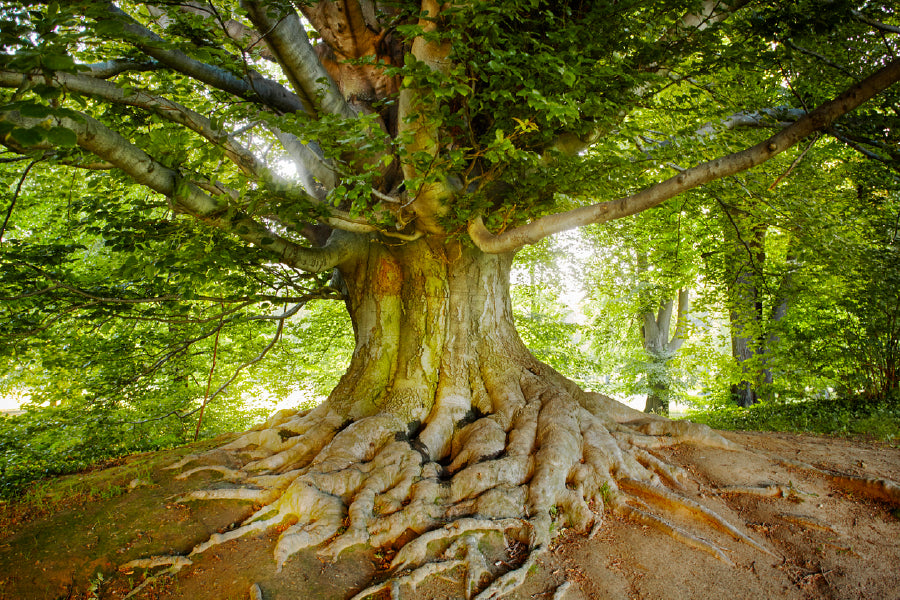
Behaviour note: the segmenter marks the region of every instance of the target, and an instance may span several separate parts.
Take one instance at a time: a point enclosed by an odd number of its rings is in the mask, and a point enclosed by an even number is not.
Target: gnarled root
[[[867,497],[900,506],[900,483],[884,478],[870,477],[860,477],[828,469],[823,469],[801,461],[778,457],[777,461],[786,466],[793,467],[812,472],[829,480],[838,486],[847,490]]]
[[[354,595],[357,600],[388,589],[395,598],[434,574],[457,570],[465,575],[467,597],[498,598],[520,586],[558,528],[569,527],[582,532],[597,530],[607,505],[641,523],[653,524],[682,542],[729,561],[724,548],[668,521],[663,515],[674,510],[767,554],[773,553],[734,524],[689,497],[690,474],[654,454],[657,449],[685,441],[721,448],[735,446],[705,426],[645,416],[620,406],[608,412],[609,399],[558,385],[553,377],[538,377],[534,369],[485,372],[484,391],[477,399],[480,413],[461,409],[470,405],[451,393],[440,394],[425,428],[412,431],[405,420],[383,412],[349,422],[326,403],[306,414],[281,413],[216,452],[226,451],[232,462],[243,466],[201,465],[182,472],[181,478],[206,469],[222,473],[223,487],[186,494],[181,500],[231,498],[252,499],[265,505],[237,529],[216,535],[194,548],[192,555],[231,539],[290,521],[273,550],[279,568],[303,548],[318,547],[320,556],[335,558],[347,549],[363,545],[393,547],[403,538],[386,578]],[[486,534],[526,542],[528,553],[508,570],[494,568],[478,547]],[[191,456],[174,465],[181,469],[204,456]]]

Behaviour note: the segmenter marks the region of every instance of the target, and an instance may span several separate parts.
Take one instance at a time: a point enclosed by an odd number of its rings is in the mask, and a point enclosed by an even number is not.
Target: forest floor
[[[726,549],[732,565],[678,542],[664,532],[609,515],[592,539],[563,530],[524,585],[507,598],[550,600],[561,583],[571,582],[562,600],[703,598],[709,600],[835,598],[899,599],[900,591],[900,508],[855,493],[822,473],[792,465],[792,460],[859,477],[884,477],[900,482],[900,448],[865,440],[773,433],[723,432],[747,450],[714,450],[682,444],[662,452],[668,460],[686,468],[699,483],[689,493],[773,550],[776,558],[697,524],[683,521],[688,528]],[[130,457],[113,466],[47,481],[22,501],[0,504],[0,599],[121,599],[140,586],[149,574],[142,569],[118,569],[127,561],[153,555],[184,553],[213,533],[227,530],[253,512],[252,504],[234,501],[172,502],[179,493],[211,482],[217,474],[205,471],[182,481],[163,468],[198,446]],[[272,549],[279,532],[274,529],[225,543],[192,558],[193,563],[174,574],[159,574],[131,597],[140,599],[235,600],[250,598],[255,583],[265,600],[310,599],[345,600],[382,575],[389,556],[371,549],[346,552],[336,563],[320,562],[314,550],[294,555],[277,574]],[[451,571],[448,577],[428,580],[403,598],[462,598],[464,574]],[[721,491],[727,485],[759,486],[769,483],[793,487],[797,495],[769,498]],[[522,548],[496,545],[495,566],[501,570]],[[205,449],[222,443],[223,439],[204,443]],[[676,522],[685,515],[670,515]]]

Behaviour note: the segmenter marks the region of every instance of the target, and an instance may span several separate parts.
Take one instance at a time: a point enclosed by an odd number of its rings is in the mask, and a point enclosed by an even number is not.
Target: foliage
[[[193,440],[195,418],[150,420],[150,407],[135,409],[115,409],[85,405],[70,405],[62,407],[46,407],[15,416],[0,416],[0,497],[8,497],[20,493],[30,482],[50,476],[75,472],[124,455],[175,447]],[[205,421],[204,436],[211,437],[225,432],[245,429],[266,415],[266,411],[242,409],[239,402],[213,405]]]
[[[239,424],[230,415],[241,397],[284,397],[302,387],[312,396],[327,392],[352,349],[351,325],[339,307],[311,301],[345,299],[341,281],[330,274],[335,262],[302,261],[342,227],[376,245],[424,236],[455,241],[479,217],[497,233],[584,204],[629,196],[690,166],[756,143],[759,129],[781,128],[783,115],[819,105],[895,56],[895,42],[873,33],[866,19],[896,24],[896,16],[880,5],[859,4],[865,20],[855,16],[851,2],[756,2],[695,28],[684,23],[705,2],[502,1],[450,3],[439,17],[410,2],[375,3],[381,33],[366,25],[374,50],[330,64],[312,51],[308,72],[265,53],[279,33],[258,21],[291,22],[293,3],[209,2],[210,14],[172,3],[38,2],[0,4],[0,142],[5,146],[0,163],[0,393],[26,389],[45,410],[7,421],[10,482],[147,446],[165,446],[190,437],[188,424],[205,409],[202,436]],[[591,266],[591,332],[559,309],[560,290],[573,292],[580,273],[560,275],[546,247],[523,259],[529,277],[514,295],[522,336],[539,357],[592,388],[604,387],[597,373],[613,374],[617,391],[646,391],[653,370],[671,386],[711,388],[710,378],[736,378],[713,339],[717,327],[697,325],[694,340],[670,366],[639,358],[634,316],[688,283],[702,291],[699,306],[715,324],[724,309],[710,291],[723,282],[711,221],[733,206],[799,239],[805,263],[826,243],[810,232],[828,216],[828,231],[853,242],[847,273],[832,246],[828,264],[810,266],[792,324],[784,330],[785,352],[809,339],[846,339],[842,355],[829,358],[811,349],[800,368],[781,361],[782,382],[803,371],[796,388],[827,378],[845,380],[847,390],[891,391],[893,384],[850,381],[852,371],[894,353],[893,277],[871,277],[869,256],[892,275],[896,269],[889,220],[875,217],[895,196],[865,214],[871,225],[847,234],[839,218],[857,209],[846,194],[808,203],[823,165],[848,160],[846,146],[817,144],[808,156],[790,150],[761,169],[717,183],[615,226]],[[897,86],[827,133],[878,162],[895,160]],[[738,112],[773,109],[759,125],[738,131],[717,125]],[[373,75],[360,90],[339,90],[341,68]],[[268,38],[266,43],[222,32],[226,19]],[[336,32],[302,23],[322,51]],[[629,262],[642,252],[654,268],[638,277]],[[789,172],[791,181],[772,195],[760,191]],[[437,61],[424,50],[447,42],[450,50]],[[826,294],[814,275],[839,284],[840,292]],[[769,282],[783,273],[785,260],[762,277]],[[107,132],[116,151],[96,150]],[[834,299],[833,312],[813,299]],[[117,64],[112,75],[95,74]]]
[[[871,398],[896,398],[900,385],[898,347],[900,264],[897,253],[897,220],[900,209],[896,176],[873,170],[869,164],[852,164],[838,171],[847,177],[842,202],[852,202],[856,208],[851,214],[845,208],[833,216],[824,216],[818,221],[817,233],[810,241],[810,254],[815,253],[815,263],[800,281],[801,291],[796,308],[785,324],[785,367],[816,372],[841,393],[848,396],[862,395]]]
[[[588,344],[590,329],[583,324],[583,316],[579,314],[582,292],[579,288],[581,280],[576,271],[582,264],[576,252],[583,251],[578,237],[572,236],[564,240],[555,240],[553,244],[545,242],[525,249],[517,256],[511,290],[515,323],[522,341],[537,358],[586,388],[596,389],[603,372]]]
[[[859,398],[828,399],[822,398],[791,402],[764,402],[745,408],[728,403],[711,409],[690,411],[685,418],[719,429],[765,431],[783,431],[801,433],[848,435],[866,435],[880,440],[895,442],[900,438],[900,408],[897,403],[889,400],[870,400]]]

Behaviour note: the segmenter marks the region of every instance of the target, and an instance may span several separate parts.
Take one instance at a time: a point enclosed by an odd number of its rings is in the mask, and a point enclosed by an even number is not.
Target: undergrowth
[[[815,399],[789,403],[779,402],[764,402],[745,408],[734,406],[719,406],[703,410],[689,411],[684,417],[695,422],[703,423],[717,429],[738,430],[777,431],[849,436],[862,435],[893,443],[900,441],[900,403],[882,400],[870,400],[855,398],[838,399]]]
[[[22,495],[33,483],[45,478],[73,473],[108,464],[118,458],[136,453],[169,449],[193,441],[194,420],[180,421],[174,418],[156,420],[148,419],[137,411],[115,410],[88,410],[64,407],[37,408],[15,416],[0,416],[0,501]],[[208,439],[226,432],[245,429],[266,416],[258,411],[233,410],[220,414],[210,411],[201,431],[200,439]]]

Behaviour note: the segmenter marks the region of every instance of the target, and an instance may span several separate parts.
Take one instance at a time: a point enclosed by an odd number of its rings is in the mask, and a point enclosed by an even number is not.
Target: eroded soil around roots
[[[483,490],[459,487],[488,478],[498,488],[495,463],[517,457],[511,435],[502,452],[470,456],[453,467],[425,461],[403,435],[362,436],[376,446],[360,455],[318,449],[305,467],[295,468],[297,457],[275,466],[288,447],[267,447],[262,437],[273,431],[281,444],[304,435],[295,431],[312,416],[281,415],[251,436],[219,441],[216,449],[197,448],[132,458],[116,467],[50,482],[43,500],[4,506],[0,552],[0,598],[184,598],[189,600],[262,597],[267,600],[305,598],[344,600],[371,592],[374,598],[458,598],[510,588],[507,598],[728,598],[900,598],[900,524],[896,488],[881,479],[900,480],[900,449],[863,441],[777,434],[715,432],[662,421],[593,422],[585,415],[573,415],[582,446],[572,465],[557,463],[563,482],[546,484],[550,507],[530,505],[514,490],[533,486],[540,477],[534,460],[488,501]],[[603,463],[590,457],[591,426],[605,428]]]

